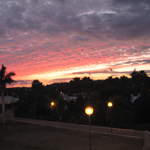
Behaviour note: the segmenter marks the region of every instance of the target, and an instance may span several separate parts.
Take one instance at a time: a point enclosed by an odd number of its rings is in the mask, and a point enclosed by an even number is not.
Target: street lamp
[[[87,114],[89,117],[93,114],[94,110],[95,109],[91,106],[87,106],[85,109],[86,116]]]
[[[108,112],[110,116],[110,131],[112,135],[112,113],[111,115],[112,112],[111,111],[113,107],[113,102],[112,101],[108,101],[107,103],[108,111],[110,112]]]
[[[113,106],[113,104],[110,100],[107,104],[107,105],[110,110]]]
[[[52,100],[49,102],[49,106],[51,111],[51,115],[50,119],[52,119],[52,120],[57,118],[57,102],[55,100]]]
[[[88,116],[89,120],[89,150],[92,150],[92,141],[91,128],[91,116],[94,112],[94,108],[92,106],[88,106],[86,107],[85,108],[85,114]]]
[[[52,109],[56,108],[56,104],[57,105],[55,101],[51,101],[50,104],[49,104],[51,109]]]

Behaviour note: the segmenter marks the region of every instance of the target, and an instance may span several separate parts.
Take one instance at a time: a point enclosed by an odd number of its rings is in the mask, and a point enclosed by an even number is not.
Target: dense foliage
[[[84,112],[85,106],[89,104],[93,105],[95,110],[94,114],[92,118],[93,124],[107,125],[120,126],[126,127],[131,126],[136,123],[150,123],[150,117],[147,115],[150,114],[150,77],[143,71],[133,71],[130,78],[123,76],[119,78],[114,78],[110,77],[105,80],[93,80],[88,77],[81,78],[76,78],[72,79],[69,83],[61,83],[53,84],[45,86],[38,80],[33,80],[31,88],[14,88],[8,90],[15,93],[19,96],[20,100],[16,107],[16,114],[17,116],[34,118],[39,119],[56,120],[69,122],[82,123],[87,123],[88,119]],[[114,105],[111,109],[107,108],[107,101],[112,101]],[[50,103],[53,99],[56,103],[56,108],[50,108]]]

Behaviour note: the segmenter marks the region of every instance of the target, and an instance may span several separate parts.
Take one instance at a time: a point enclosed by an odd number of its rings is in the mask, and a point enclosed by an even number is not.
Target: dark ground
[[[60,129],[51,127],[27,124],[19,123],[12,123],[8,124],[4,127],[0,126],[0,150],[88,150],[88,133],[86,132],[73,131],[64,129]],[[95,134],[92,134],[92,150],[142,150],[143,142],[143,141],[139,139],[127,138],[115,136],[110,136],[98,134],[93,133]]]

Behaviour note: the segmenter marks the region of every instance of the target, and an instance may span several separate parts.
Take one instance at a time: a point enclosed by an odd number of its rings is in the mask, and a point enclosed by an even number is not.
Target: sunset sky
[[[149,75],[150,71],[150,0],[0,0],[0,64],[6,65],[8,71],[13,71],[17,74],[14,78],[17,82],[16,86],[30,86],[31,80],[38,79],[46,84],[56,82],[61,82],[68,81],[75,77],[80,77],[89,76],[93,79],[104,79],[112,75],[113,76],[127,75],[135,69],[138,70],[145,70]]]

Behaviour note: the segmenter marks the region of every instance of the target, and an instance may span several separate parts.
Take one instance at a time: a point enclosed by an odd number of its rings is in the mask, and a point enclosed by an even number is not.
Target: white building
[[[5,116],[7,121],[8,120],[13,119],[14,115],[14,104],[19,101],[19,98],[18,98],[11,96],[4,96],[5,111]],[[2,98],[0,95],[0,106],[2,106],[3,103]],[[2,116],[2,110],[1,109],[2,107],[0,107],[0,119]]]

